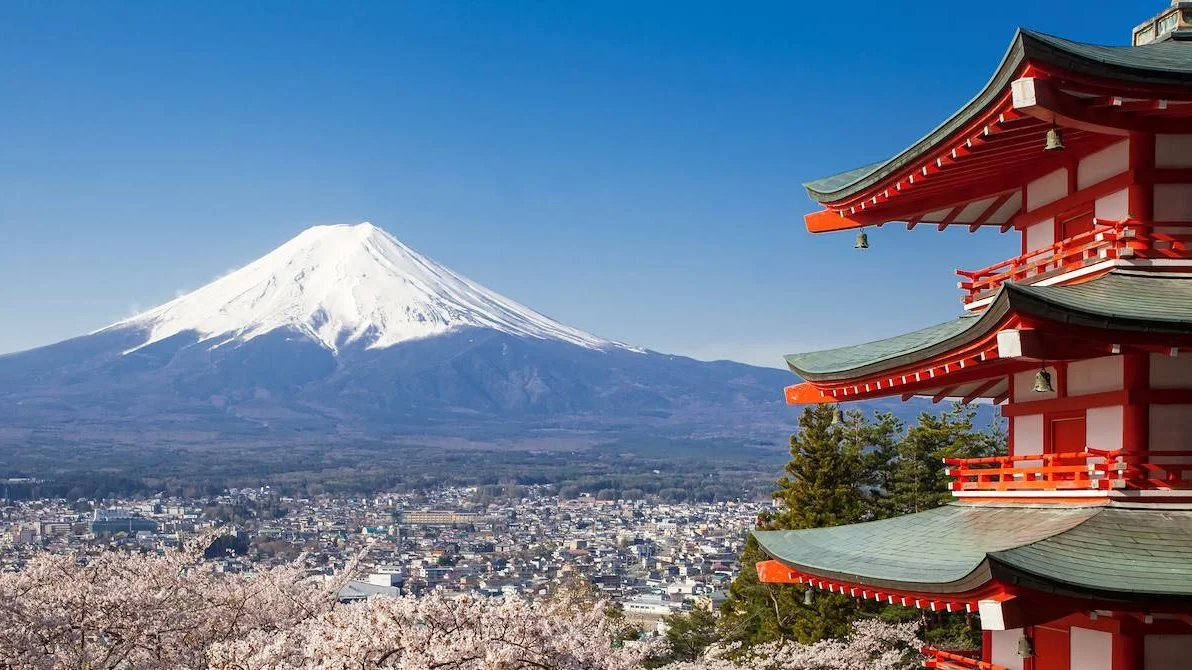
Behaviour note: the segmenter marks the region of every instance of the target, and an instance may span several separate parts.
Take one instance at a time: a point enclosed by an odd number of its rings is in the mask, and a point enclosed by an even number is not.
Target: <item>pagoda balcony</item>
[[[961,279],[957,286],[964,292],[963,301],[967,309],[977,309],[985,305],[1005,282],[1036,283],[1052,280],[1058,283],[1061,276],[1082,271],[1095,271],[1094,267],[1120,260],[1187,259],[1192,266],[1192,234],[1174,234],[1168,231],[1182,227],[1187,228],[1187,224],[1146,223],[1134,221],[1104,221],[1095,219],[1093,229],[976,271],[956,270]]]
[[[983,492],[1098,491],[1106,493],[1119,490],[1192,490],[1192,451],[1152,451],[1140,456],[1127,455],[1123,451],[1087,449],[1085,451],[1045,454],[1025,454],[967,459],[945,458],[946,475],[952,478],[951,491],[960,495]]]
[[[970,656],[965,652],[958,652],[941,650],[933,647],[927,647],[921,651],[926,656],[923,667],[938,670],[1009,670],[1003,666],[993,664]]]

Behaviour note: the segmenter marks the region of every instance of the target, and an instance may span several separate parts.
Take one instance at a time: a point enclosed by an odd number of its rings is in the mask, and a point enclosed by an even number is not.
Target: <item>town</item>
[[[267,487],[235,490],[207,499],[156,498],[100,501],[50,499],[6,500],[0,515],[0,570],[18,570],[36,552],[102,551],[113,547],[155,553],[177,548],[193,538],[211,536],[211,569],[223,572],[245,572],[299,560],[312,576],[334,576],[352,572],[339,597],[345,602],[377,595],[423,595],[430,592],[541,595],[567,583],[586,583],[620,606],[627,620],[651,629],[659,626],[666,615],[696,607],[715,608],[737,571],[746,531],[768,505],[751,501],[665,504],[643,500],[602,500],[589,496],[563,500],[536,486],[519,488],[520,497],[489,497],[478,487],[443,488],[423,494],[382,494],[371,497],[301,499],[277,495]]]

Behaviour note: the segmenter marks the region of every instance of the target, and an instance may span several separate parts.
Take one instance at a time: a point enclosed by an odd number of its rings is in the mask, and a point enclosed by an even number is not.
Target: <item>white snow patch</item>
[[[639,351],[562,324],[479,285],[411,249],[380,228],[366,222],[356,225],[313,226],[263,257],[200,288],[156,308],[104,328],[144,327],[150,335],[140,348],[186,331],[196,331],[204,341],[218,338],[213,346],[246,341],[280,328],[294,328],[335,353],[343,344],[360,342],[369,348],[384,348],[407,341],[439,335],[464,327],[482,327],[531,338],[561,341],[592,349],[614,348]]]

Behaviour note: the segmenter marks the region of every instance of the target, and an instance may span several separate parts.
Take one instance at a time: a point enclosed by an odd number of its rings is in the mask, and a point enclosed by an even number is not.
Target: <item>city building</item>
[[[983,659],[928,649],[928,668],[999,670],[1136,670],[1187,667],[1192,654],[1192,249],[1192,2],[1179,1],[1133,31],[1132,47],[1095,46],[1021,30],[984,90],[927,136],[890,160],[805,184],[822,209],[805,217],[810,233],[855,230],[860,249],[878,227],[995,229],[1021,237],[1021,255],[972,271],[958,271],[964,314],[952,321],[869,344],[788,356],[789,367],[804,380],[785,390],[790,404],[832,403],[892,396],[994,402],[1009,421],[1009,456],[948,463],[955,500],[947,506],[903,517],[833,528],[755,533],[771,559],[756,566],[762,581],[805,584],[817,589],[919,608],[978,614],[984,632]]]

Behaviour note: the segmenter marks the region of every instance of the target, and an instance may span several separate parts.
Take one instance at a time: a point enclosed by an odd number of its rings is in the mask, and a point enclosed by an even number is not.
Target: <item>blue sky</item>
[[[0,352],[20,350],[81,334],[172,298],[263,254],[310,225],[369,220],[452,268],[566,323],[609,337],[663,351],[776,365],[782,353],[878,338],[950,318],[960,307],[953,269],[979,267],[1012,255],[1018,243],[1009,236],[889,228],[872,232],[869,252],[853,252],[851,234],[810,236],[801,216],[814,208],[799,183],[886,157],[911,144],[974,95],[990,76],[1019,25],[1083,41],[1122,45],[1133,27],[1166,4],[1053,0],[987,9],[986,4],[936,0],[868,5],[790,2],[434,2],[6,3],[0,16],[0,328]]]

